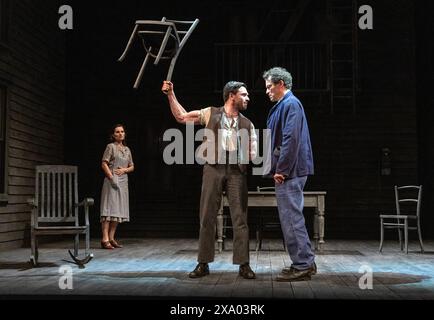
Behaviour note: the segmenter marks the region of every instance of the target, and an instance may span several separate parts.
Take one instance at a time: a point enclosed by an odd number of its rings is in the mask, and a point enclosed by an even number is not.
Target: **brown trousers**
[[[222,164],[212,165],[205,164],[203,170],[202,190],[200,204],[200,226],[199,245],[198,262],[202,263],[206,263],[214,261],[215,251],[215,239],[217,215],[221,204],[223,191],[225,191],[228,199],[233,229],[233,264],[240,264],[249,263],[249,231],[247,221],[248,196],[247,179],[247,175],[242,173],[237,165]]]

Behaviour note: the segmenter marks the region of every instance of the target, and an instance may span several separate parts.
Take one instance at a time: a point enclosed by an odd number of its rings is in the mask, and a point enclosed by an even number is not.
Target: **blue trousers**
[[[314,262],[315,257],[312,251],[309,237],[306,229],[304,216],[303,214],[304,200],[303,191],[307,178],[308,177],[296,177],[296,178],[285,180],[284,184],[275,184],[276,196],[281,226],[287,250],[292,261],[292,267],[299,270],[309,269]]]

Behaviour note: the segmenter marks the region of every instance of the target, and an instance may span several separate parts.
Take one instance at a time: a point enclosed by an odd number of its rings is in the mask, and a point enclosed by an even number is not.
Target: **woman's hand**
[[[126,173],[127,173],[127,168],[118,168],[114,170],[114,173],[119,176],[121,176]]]

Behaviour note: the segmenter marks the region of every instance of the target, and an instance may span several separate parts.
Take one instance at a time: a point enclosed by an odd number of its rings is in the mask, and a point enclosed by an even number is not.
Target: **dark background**
[[[282,30],[299,1],[268,1],[257,4],[250,1],[180,1],[176,3],[135,1],[118,2],[94,1],[67,1],[74,8],[74,29],[66,31],[66,100],[64,158],[65,163],[78,165],[80,169],[80,194],[96,198],[92,230],[99,230],[99,200],[103,177],[100,162],[113,123],[125,123],[128,135],[127,142],[132,151],[136,169],[130,176],[130,202],[131,222],[118,228],[121,236],[156,237],[197,237],[199,227],[198,210],[201,185],[201,167],[197,165],[164,165],[162,154],[165,145],[162,138],[165,129],[182,128],[172,117],[165,96],[159,91],[169,65],[162,63],[156,67],[149,63],[139,90],[132,87],[145,53],[137,41],[123,63],[117,63],[137,19],[160,20],[163,16],[178,20],[200,19],[200,23],[182,51],[176,66],[173,79],[178,99],[187,110],[222,104],[221,90],[226,80],[219,77],[223,67],[235,70],[248,61],[221,63],[216,54],[217,44],[252,43],[265,47],[283,38],[287,42],[321,42],[326,46],[331,41],[348,41],[354,34],[341,35],[337,26],[326,19],[326,1],[309,1],[291,35],[282,35]],[[424,237],[434,238],[433,199],[433,100],[430,89],[433,83],[433,5],[431,1],[364,1],[374,9],[374,29],[357,31],[357,87],[354,106],[349,100],[331,105],[330,90],[301,90],[298,79],[309,79],[312,75],[297,74],[297,58],[290,67],[284,64],[294,76],[294,92],[303,102],[310,128],[315,160],[315,175],[308,180],[306,190],[327,190],[325,239],[378,239],[379,213],[394,211],[393,184],[423,184],[422,228]],[[245,114],[260,129],[264,128],[268,111],[271,106],[262,87],[261,73],[272,65],[265,62],[261,69],[250,71],[257,75],[257,82],[251,83],[241,77],[235,80],[246,81],[249,87],[251,101]],[[390,175],[381,175],[381,149],[390,148]],[[271,181],[249,176],[249,187],[252,191],[259,185],[272,185]],[[312,212],[306,209],[307,224],[311,231]],[[250,209],[249,218],[253,227],[257,212]],[[326,51],[323,58],[329,65],[332,58]],[[339,1],[342,6],[352,1]]]

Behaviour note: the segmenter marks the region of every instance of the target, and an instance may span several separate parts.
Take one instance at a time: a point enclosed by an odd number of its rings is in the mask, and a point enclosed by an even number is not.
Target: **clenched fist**
[[[168,94],[172,92],[173,90],[173,83],[169,81],[163,81],[162,89],[161,89],[163,93],[167,95]]]

